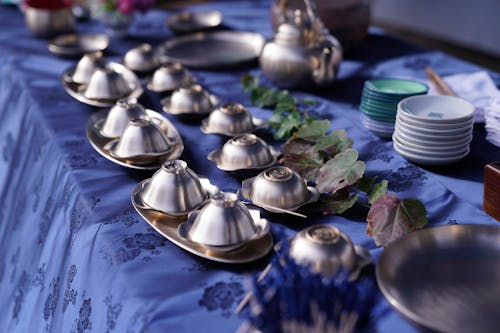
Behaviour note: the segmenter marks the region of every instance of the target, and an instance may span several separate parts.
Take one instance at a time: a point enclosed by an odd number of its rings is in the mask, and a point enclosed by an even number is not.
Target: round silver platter
[[[112,70],[122,74],[131,88],[131,92],[127,95],[116,99],[90,99],[85,97],[82,92],[84,85],[73,82],[72,79],[76,66],[72,66],[63,72],[61,80],[64,88],[69,95],[81,102],[90,105],[100,107],[110,107],[114,105],[118,99],[127,98],[138,98],[143,94],[143,89],[140,81],[133,71],[130,70],[121,64],[113,62],[107,64]]]
[[[218,31],[214,32],[202,32],[173,38],[161,44],[158,48],[158,54],[162,60],[178,62],[188,67],[205,68],[210,68],[229,67],[249,62],[257,59],[260,54],[265,42],[264,37],[260,34],[249,32],[225,31]]]
[[[162,121],[158,124],[164,133],[166,133],[172,142],[174,147],[169,153],[148,164],[137,164],[132,161],[114,158],[103,147],[108,143],[116,139],[105,137],[100,133],[100,127],[106,118],[109,110],[104,110],[95,113],[88,119],[86,126],[86,132],[88,140],[97,152],[107,159],[117,164],[128,168],[144,170],[152,170],[160,168],[165,160],[177,159],[183,152],[184,148],[181,136],[173,124],[159,113],[152,110],[146,110],[147,115],[154,120],[155,118]]]
[[[161,212],[152,209],[148,209],[142,206],[140,195],[143,185],[143,181],[134,188],[131,196],[131,200],[134,207],[144,220],[161,235],[178,246],[191,253],[209,260],[225,263],[234,263],[234,264],[251,262],[260,259],[269,253],[273,246],[273,240],[270,233],[262,238],[246,242],[243,246],[231,251],[226,252],[209,249],[203,246],[180,237],[178,233],[178,226],[184,220],[176,218],[173,218]],[[250,212],[254,220],[260,219],[260,211],[251,209]]]
[[[99,51],[103,51],[109,46],[109,38],[104,34],[68,34],[59,36],[49,41],[48,47],[49,51],[58,55],[70,57],[75,57],[80,56],[86,53],[91,53]]]
[[[420,326],[434,331],[445,332],[498,332],[500,313],[500,227],[487,225],[449,225],[416,231],[390,244],[381,255],[377,264],[377,281],[382,292],[394,308],[410,320]]]

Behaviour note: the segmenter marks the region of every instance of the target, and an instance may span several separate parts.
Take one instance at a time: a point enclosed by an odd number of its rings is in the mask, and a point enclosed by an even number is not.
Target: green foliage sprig
[[[369,235],[377,239],[377,245],[381,244],[377,237],[382,235],[382,228],[379,233],[374,225],[390,225],[396,222],[390,216],[375,214],[374,209],[383,209],[385,204],[384,198],[395,197],[387,194],[388,180],[377,181],[376,177],[370,178],[364,176],[366,166],[363,161],[358,160],[358,152],[352,148],[353,140],[348,137],[345,130],[330,131],[331,124],[330,120],[322,120],[309,115],[301,110],[304,105],[314,105],[316,102],[306,99],[299,100],[286,91],[260,85],[258,78],[247,74],[241,80],[244,91],[249,93],[252,104],[265,108],[274,109],[270,121],[271,127],[274,131],[274,138],[278,140],[286,140],[283,145],[281,162],[298,173],[308,181],[314,183],[321,194],[319,201],[311,208],[324,214],[341,214],[355,205],[358,201],[360,193],[365,195],[370,209]],[[414,199],[406,199],[414,203],[411,210],[405,210],[405,218],[397,221],[420,221],[404,230],[410,231],[415,229],[415,225],[422,228],[427,222],[425,206],[419,201]],[[373,216],[382,216],[375,224]]]

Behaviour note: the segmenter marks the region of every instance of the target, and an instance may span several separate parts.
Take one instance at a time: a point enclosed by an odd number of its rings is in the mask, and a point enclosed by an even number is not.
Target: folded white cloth
[[[490,104],[492,99],[500,95],[500,93],[495,84],[487,72],[483,71],[478,72],[459,74],[443,77],[443,79],[458,96],[470,102],[476,106],[476,110],[474,116],[476,122],[481,123],[485,121],[485,110]],[[438,94],[431,84],[430,87],[429,94]]]
[[[490,100],[490,104],[485,108],[485,126],[487,133],[486,140],[495,145],[500,147],[500,94]]]

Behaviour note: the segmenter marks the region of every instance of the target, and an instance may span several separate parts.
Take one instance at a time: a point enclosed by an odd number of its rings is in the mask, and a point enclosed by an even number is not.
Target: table
[[[250,265],[234,266],[214,263],[189,254],[161,237],[136,214],[130,203],[131,188],[152,173],[130,171],[115,165],[98,155],[85,138],[85,122],[95,109],[76,101],[66,94],[60,82],[61,71],[74,64],[73,60],[61,59],[49,53],[44,40],[33,37],[25,27],[21,13],[13,7],[0,7],[0,188],[2,192],[0,208],[0,296],[0,332],[192,332],[200,329],[212,332],[233,332],[243,321],[232,312],[244,293],[244,272],[256,273],[264,267],[268,257]],[[332,89],[294,92],[299,96],[308,96],[318,101],[317,115],[332,120],[333,128],[345,128],[367,165],[367,175],[377,175],[390,181],[389,189],[400,197],[416,197],[427,206],[430,225],[457,223],[497,223],[482,211],[482,172],[484,164],[500,159],[500,149],[486,142],[484,125],[476,125],[470,156],[452,167],[424,168],[411,164],[395,153],[390,142],[376,137],[363,128],[359,120],[358,106],[363,82],[368,78],[386,76],[404,76],[424,78],[424,68],[429,65],[442,75],[476,71],[478,67],[443,54],[418,48],[373,29],[362,46],[348,55],[341,68],[339,81]],[[219,170],[204,158],[208,152],[221,146],[224,140],[216,136],[202,134],[197,124],[180,122],[169,116],[182,135],[186,148],[182,156],[194,171],[207,176],[225,191],[237,191],[240,182]],[[199,8],[217,8],[223,12],[226,25],[234,29],[256,31],[271,37],[268,15],[269,1],[216,1]],[[127,50],[143,41],[157,43],[171,36],[163,22],[168,12],[152,11],[136,18],[128,40],[113,40],[107,55],[117,60]],[[291,236],[309,223],[325,223],[339,227],[357,243],[367,247],[375,258],[382,252],[365,233],[366,224],[354,213],[341,216],[325,216],[303,224],[287,224],[287,216],[273,223],[273,232]],[[193,71],[202,84],[225,101],[237,101],[249,105],[249,99],[239,83],[240,77],[249,71],[256,76],[261,72],[255,67],[216,72]],[[416,331],[382,300],[377,330],[381,332],[412,332]],[[141,101],[148,107],[160,111],[159,99],[148,91]],[[103,31],[105,27],[95,22],[84,22],[77,27],[82,31]],[[250,107],[256,116],[269,117],[271,111]],[[496,83],[500,83],[500,74],[490,73]]]

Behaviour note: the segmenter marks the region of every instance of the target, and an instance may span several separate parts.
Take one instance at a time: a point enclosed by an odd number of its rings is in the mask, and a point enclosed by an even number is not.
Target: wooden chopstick
[[[450,88],[438,74],[429,67],[426,67],[425,72],[431,82],[435,87],[439,94],[443,95],[456,96],[457,96],[455,92]]]

